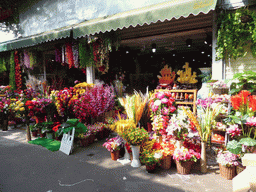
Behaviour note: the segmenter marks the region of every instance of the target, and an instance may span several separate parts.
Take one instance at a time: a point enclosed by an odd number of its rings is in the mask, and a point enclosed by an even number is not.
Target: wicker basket
[[[219,165],[220,171],[220,175],[228,180],[232,180],[236,175],[236,169],[235,165],[234,167],[227,167],[220,164]]]
[[[237,166],[236,167],[236,174],[238,174],[242,172],[244,170],[245,170],[246,167],[244,166],[239,165]]]
[[[178,173],[183,175],[190,174],[192,165],[194,163],[191,161],[185,161],[187,162],[181,161],[177,161],[176,159],[176,163],[177,171]]]
[[[166,169],[170,169],[171,167],[171,160],[172,162],[171,158],[172,159],[171,155],[167,155],[169,156],[165,156],[161,161],[161,168]]]

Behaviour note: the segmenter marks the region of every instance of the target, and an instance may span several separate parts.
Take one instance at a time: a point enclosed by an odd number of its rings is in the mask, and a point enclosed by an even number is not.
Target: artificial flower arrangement
[[[144,150],[140,153],[140,157],[139,158],[141,162],[142,163],[149,166],[154,165],[160,165],[161,155],[161,153],[160,153],[155,150]]]
[[[153,128],[153,132],[154,130],[157,134],[166,135],[166,128],[167,128],[170,116],[170,115],[176,111],[176,107],[174,106],[175,102],[175,100],[172,96],[171,92],[165,91],[157,91],[151,96],[149,105],[150,109]]]
[[[103,144],[103,148],[104,147],[110,152],[116,151],[121,149],[122,143],[123,145],[123,139],[119,136],[115,136],[117,137],[109,138],[111,139],[107,138],[105,143]]]
[[[183,145],[181,148],[177,148],[174,150],[173,159],[177,161],[192,161],[197,162],[201,157],[200,153],[196,152],[192,149],[185,148]]]
[[[179,107],[178,106],[177,113],[178,114],[173,114],[168,123],[167,130],[166,128],[167,135],[171,135],[172,136],[177,140],[183,140],[188,136],[192,136],[190,137],[197,135],[198,132],[193,124],[189,119],[185,112]]]
[[[81,121],[85,122],[90,118],[95,118],[110,110],[114,107],[115,101],[115,96],[113,86],[111,86],[95,85],[94,87],[88,90],[84,93],[82,94],[80,98],[74,101],[73,102],[73,111],[76,117],[80,119]]]
[[[121,136],[128,144],[136,146],[140,145],[139,146],[149,138],[148,132],[142,127],[143,128],[137,127],[132,126],[126,129],[121,133]]]
[[[3,86],[0,86],[0,94],[6,94],[7,96],[8,92],[11,92],[11,86],[9,85],[5,86],[1,85]]]
[[[9,110],[10,101],[11,100],[5,97],[0,97],[0,113],[2,113],[7,114]]]
[[[237,155],[232,153],[228,151],[226,151],[220,150],[217,155],[217,162],[222,165],[228,167],[238,166],[239,165],[238,161],[238,157]]]

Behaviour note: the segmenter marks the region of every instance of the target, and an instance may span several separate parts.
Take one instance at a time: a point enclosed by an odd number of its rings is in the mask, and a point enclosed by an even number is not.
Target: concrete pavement
[[[19,128],[4,131],[0,131],[0,191],[3,192],[92,192],[142,192],[146,191],[159,192],[171,191],[176,192],[203,192],[207,191],[218,192],[232,192],[232,182],[221,177],[218,172],[218,169],[211,168],[207,174],[202,174],[198,171],[192,169],[192,174],[188,175],[178,175],[174,164],[170,170],[163,170],[159,168],[156,173],[150,174],[145,170],[145,165],[138,168],[134,168],[129,165],[123,165],[116,161],[112,161],[109,152],[101,146],[105,141],[98,141],[86,148],[76,147],[73,153],[68,156],[59,151],[52,152],[40,146],[29,144],[25,141],[26,135],[25,129]]]

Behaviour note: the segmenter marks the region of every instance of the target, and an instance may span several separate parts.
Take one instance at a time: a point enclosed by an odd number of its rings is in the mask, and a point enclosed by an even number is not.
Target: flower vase
[[[127,147],[124,147],[125,151],[124,156],[124,160],[130,160],[130,155],[127,149],[125,148]]]
[[[236,168],[235,166],[231,167],[224,166],[220,164],[219,165],[220,171],[220,175],[223,177],[228,180],[232,180],[236,175]]]
[[[161,168],[166,169],[166,170],[171,168],[171,155],[167,155],[169,156],[164,156],[162,160],[161,161]]]
[[[207,173],[207,166],[206,151],[206,142],[201,141],[201,157],[200,161],[201,171],[203,173]]]
[[[115,161],[117,161],[117,159],[119,159],[120,150],[116,150],[116,151],[111,152],[111,159]]]
[[[182,175],[190,174],[192,165],[194,163],[191,161],[177,161],[176,159],[176,162],[177,172]]]
[[[148,173],[154,173],[156,169],[156,164],[152,164],[154,165],[146,165],[146,169]]]
[[[131,145],[132,152],[133,158],[131,165],[133,167],[140,167],[141,165],[139,158],[140,148],[139,144],[138,146]]]

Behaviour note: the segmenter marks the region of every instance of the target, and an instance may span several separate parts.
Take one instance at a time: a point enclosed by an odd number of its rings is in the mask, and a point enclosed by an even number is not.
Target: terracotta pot
[[[236,175],[236,168],[235,166],[231,167],[227,167],[220,164],[219,165],[220,171],[220,175],[226,179],[228,180],[232,180]]]
[[[163,159],[161,161],[161,166],[160,167],[164,169],[166,169],[166,170],[171,168],[171,160],[172,162],[171,157],[172,159],[171,155],[170,155],[163,157]]]
[[[119,156],[120,150],[116,150],[116,151],[111,152],[111,159],[115,161],[117,161],[118,158],[119,160]]]
[[[152,164],[154,165],[146,165],[146,169],[148,173],[154,173],[156,169],[156,164]]]
[[[181,161],[177,161],[176,159],[176,163],[177,171],[178,173],[183,175],[190,174],[192,165],[194,163],[191,161],[185,161],[187,162]]]

